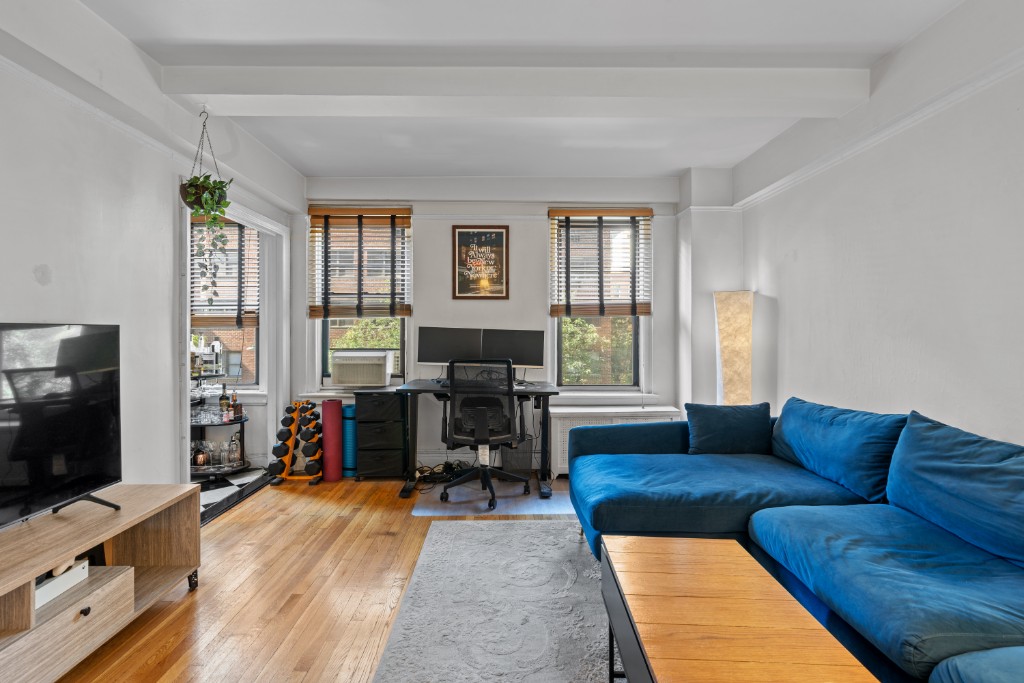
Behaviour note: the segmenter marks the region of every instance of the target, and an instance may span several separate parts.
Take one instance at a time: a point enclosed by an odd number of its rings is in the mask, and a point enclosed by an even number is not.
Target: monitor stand
[[[56,514],[62,509],[78,501],[86,501],[95,503],[109,507],[115,510],[121,510],[120,505],[113,503],[90,494],[83,494],[52,508],[52,513]]]

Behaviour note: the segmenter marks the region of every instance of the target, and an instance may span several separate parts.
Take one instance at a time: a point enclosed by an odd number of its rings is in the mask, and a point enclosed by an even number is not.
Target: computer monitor
[[[513,366],[522,367],[539,368],[544,366],[544,330],[516,330],[484,329],[482,336],[482,358],[510,358]]]
[[[482,330],[478,328],[464,328],[420,327],[418,333],[418,345],[417,362],[427,364],[446,364],[452,359],[481,359],[481,346]]]

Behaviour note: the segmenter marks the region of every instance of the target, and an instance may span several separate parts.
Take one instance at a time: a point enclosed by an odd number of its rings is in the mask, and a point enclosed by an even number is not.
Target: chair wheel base
[[[496,508],[496,500],[494,499],[489,499],[488,502],[488,508],[492,510]]]
[[[449,500],[449,495],[447,491],[443,491],[440,495],[440,498],[441,502],[448,502]]]
[[[525,484],[523,489],[523,493],[524,495],[528,495],[531,493],[531,489],[529,485]]]

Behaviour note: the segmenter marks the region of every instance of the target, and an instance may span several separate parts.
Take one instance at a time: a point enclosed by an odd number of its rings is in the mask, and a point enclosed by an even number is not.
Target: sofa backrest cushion
[[[893,456],[887,491],[890,502],[935,524],[966,541],[993,554],[1024,567],[1024,446],[993,440],[960,430],[912,412]]]
[[[786,402],[773,430],[772,445],[774,455],[798,464],[825,478],[842,485],[870,502],[885,502],[886,484],[892,453],[907,420],[907,415],[881,414],[840,408],[812,403],[793,397]]]
[[[769,402],[752,405],[726,405],[684,404],[689,425],[689,454],[771,454],[771,441],[772,429]]]

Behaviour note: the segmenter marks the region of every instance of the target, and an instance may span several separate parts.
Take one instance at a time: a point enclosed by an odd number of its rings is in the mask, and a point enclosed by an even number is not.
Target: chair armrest
[[[688,423],[684,421],[622,424],[575,427],[569,431],[568,446],[568,458],[570,462],[576,457],[597,454],[631,454],[684,453],[689,449]]]

